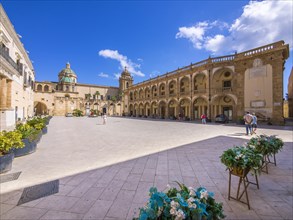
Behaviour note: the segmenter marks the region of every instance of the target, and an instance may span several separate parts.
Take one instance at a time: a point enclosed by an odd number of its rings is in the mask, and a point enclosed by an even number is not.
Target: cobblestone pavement
[[[262,173],[259,178],[260,190],[251,184],[248,188],[251,210],[244,204],[233,200],[228,201],[228,172],[220,162],[219,157],[224,150],[233,146],[243,144],[250,138],[244,134],[245,130],[244,126],[213,124],[202,125],[194,122],[162,121],[125,118],[108,118],[107,125],[102,125],[102,118],[76,118],[54,117],[48,127],[48,134],[43,136],[36,152],[30,155],[14,159],[12,170],[8,173],[22,172],[18,179],[0,184],[0,219],[131,219],[138,215],[138,208],[143,206],[147,202],[149,187],[154,186],[163,191],[168,183],[175,186],[174,181],[180,181],[187,185],[196,187],[203,186],[215,193],[216,200],[223,202],[225,213],[228,219],[292,219],[293,196],[292,157],[292,129],[281,127],[265,127],[258,129],[258,134],[276,134],[284,140],[285,144],[284,148],[277,156],[277,166],[269,164],[269,174]],[[47,182],[59,179],[59,192],[21,205],[17,205],[24,188]],[[232,193],[235,193],[238,179],[232,178]],[[28,197],[33,196],[28,193]]]

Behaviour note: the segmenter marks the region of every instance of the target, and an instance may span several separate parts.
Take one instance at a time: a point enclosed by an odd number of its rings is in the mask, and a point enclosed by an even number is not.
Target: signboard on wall
[[[257,100],[255,101],[251,101],[250,106],[256,108],[265,107],[265,101],[263,100]]]

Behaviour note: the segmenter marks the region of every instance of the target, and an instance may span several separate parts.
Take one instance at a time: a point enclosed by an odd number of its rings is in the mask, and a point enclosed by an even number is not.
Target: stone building
[[[70,64],[68,62],[65,68],[60,71],[58,75],[58,82],[50,82],[46,81],[42,82],[36,82],[34,87],[35,95],[34,109],[36,115],[41,115],[43,114],[64,116],[67,113],[72,113],[76,109],[81,110],[84,115],[90,115],[92,111],[96,114],[105,113],[109,115],[121,115],[122,113],[121,104],[118,87],[104,86],[77,83],[77,74],[70,68]]]
[[[211,58],[195,63],[143,82],[132,85],[132,79],[126,79],[124,83],[128,82],[129,87],[124,90],[124,110],[126,114],[136,116],[168,118],[174,118],[181,114],[185,119],[189,120],[198,119],[202,113],[206,113],[209,119],[214,120],[217,115],[224,114],[232,121],[237,121],[247,111],[255,112],[260,120],[268,120],[276,124],[283,124],[283,71],[285,62],[289,55],[289,46],[282,41],[274,43],[233,55]]]
[[[35,77],[33,66],[25,48],[20,40],[21,36],[17,34],[13,26],[0,3],[0,130],[10,130],[14,129],[16,121],[24,119],[33,116],[33,109],[34,97],[33,88]]]

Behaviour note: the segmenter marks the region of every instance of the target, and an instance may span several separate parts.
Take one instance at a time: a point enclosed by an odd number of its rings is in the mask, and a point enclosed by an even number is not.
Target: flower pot
[[[12,150],[10,153],[0,156],[0,174],[8,171],[11,170],[12,166],[12,162],[14,158],[14,154]]]
[[[25,144],[26,145],[22,148],[14,149],[14,153],[15,157],[18,157],[33,153],[34,152],[36,151],[36,144],[35,142],[31,142],[27,139],[23,139],[23,141]]]
[[[42,130],[42,134],[47,134],[47,127],[44,127]]]
[[[42,136],[42,131],[39,131],[39,132],[36,137],[35,140],[32,141],[37,144],[39,143]]]
[[[250,168],[246,168],[244,169],[240,167],[234,167],[230,169],[231,174],[236,175],[234,176],[245,177],[247,175],[250,170]]]

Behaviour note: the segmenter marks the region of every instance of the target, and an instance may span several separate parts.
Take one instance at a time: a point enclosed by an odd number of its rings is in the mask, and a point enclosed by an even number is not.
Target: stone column
[[[6,106],[7,108],[11,108],[12,106],[11,107],[12,103],[12,102],[11,98],[12,99],[11,95],[12,91],[12,80],[7,80],[7,94],[6,94],[7,96],[6,103],[7,101]]]
[[[282,125],[284,124],[283,111],[283,62],[280,58],[271,64],[272,66],[273,74],[272,72],[273,82],[273,105],[272,118],[271,120],[273,124],[278,124]]]
[[[5,109],[7,106],[7,85],[6,78],[1,78],[0,95],[0,107],[1,109]]]

